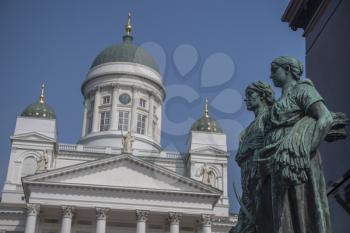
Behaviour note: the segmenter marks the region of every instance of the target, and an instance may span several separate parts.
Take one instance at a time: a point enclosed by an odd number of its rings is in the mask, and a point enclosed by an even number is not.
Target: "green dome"
[[[199,131],[210,132],[223,133],[223,132],[220,126],[216,120],[208,116],[204,115],[203,116],[193,123],[192,127],[191,128],[192,131]]]
[[[159,69],[156,63],[151,55],[143,48],[137,45],[132,43],[132,36],[127,35],[123,37],[123,43],[121,44],[113,45],[103,50],[94,60],[90,68],[91,69],[97,66],[105,63],[114,62],[130,62],[139,64],[147,66],[155,70],[159,73]]]
[[[192,128],[191,126],[191,131],[199,131],[208,132],[223,133],[223,130],[222,130],[220,125],[216,122],[216,120],[210,117],[209,118],[208,109],[208,102],[207,97],[205,101],[205,106],[203,116],[193,123]]]
[[[45,118],[48,119],[55,119],[56,117],[54,110],[49,106],[46,103],[38,101],[39,102],[36,102],[31,104],[27,107],[25,109],[22,113],[21,116],[28,117]]]

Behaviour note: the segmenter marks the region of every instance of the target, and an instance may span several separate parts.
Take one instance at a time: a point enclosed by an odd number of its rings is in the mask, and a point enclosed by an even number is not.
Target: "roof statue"
[[[132,136],[130,131],[129,131],[124,135],[122,137],[122,143],[123,145],[122,149],[122,153],[126,153],[131,154],[133,149],[132,146],[132,145],[134,141],[134,137]]]
[[[48,157],[46,149],[42,154],[37,161],[37,168],[36,172],[42,172],[47,170],[48,168]]]

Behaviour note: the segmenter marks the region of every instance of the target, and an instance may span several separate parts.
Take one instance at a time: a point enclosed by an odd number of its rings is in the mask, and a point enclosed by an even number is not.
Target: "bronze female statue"
[[[323,99],[317,91],[311,81],[307,79],[301,80],[303,68],[300,62],[295,58],[283,56],[274,59],[271,65],[271,78],[275,86],[282,89],[282,95],[271,107],[268,131],[265,136],[265,147],[259,151],[262,166],[260,171],[264,178],[263,191],[261,200],[264,207],[259,209],[257,215],[263,221],[258,221],[259,232],[266,233],[331,233],[331,227],[329,210],[321,158],[317,150],[318,147],[328,134],[330,140],[338,139],[341,134],[332,134],[332,126],[336,130],[343,128],[348,122],[344,119],[340,125],[336,126],[339,114],[331,113],[327,108]],[[266,214],[265,209],[271,209],[271,216]]]
[[[255,118],[253,122],[241,133],[240,138],[239,148],[236,156],[236,160],[241,169],[242,196],[241,205],[241,209],[238,218],[238,222],[235,228],[234,232],[239,233],[256,233],[255,214],[256,210],[255,189],[256,191],[258,181],[256,177],[257,173],[257,164],[255,161],[255,151],[262,148],[264,140],[265,122],[267,121],[270,108],[274,102],[274,93],[271,86],[259,81],[251,84],[245,90],[246,99],[245,99],[247,110],[254,112]]]

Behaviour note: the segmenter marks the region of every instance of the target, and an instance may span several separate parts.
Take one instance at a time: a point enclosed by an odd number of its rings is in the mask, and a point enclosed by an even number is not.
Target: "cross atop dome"
[[[130,42],[134,39],[133,38],[131,34],[132,29],[131,20],[131,14],[129,11],[128,16],[127,24],[125,26],[125,33],[126,33],[123,37],[123,41],[126,42]]]
[[[39,100],[39,101],[42,105],[44,102],[44,83],[42,83],[41,90],[41,94]]]
[[[206,96],[205,100],[205,104],[204,115],[207,119],[209,117],[208,112],[208,100]]]
[[[132,28],[131,23],[131,14],[129,11],[128,15],[128,19],[127,24],[125,28],[126,33],[127,35],[131,35]]]

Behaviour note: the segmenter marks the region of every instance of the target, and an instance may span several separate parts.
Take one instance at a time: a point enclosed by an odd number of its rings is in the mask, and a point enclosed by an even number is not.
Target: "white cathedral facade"
[[[189,131],[186,153],[181,153],[162,150],[160,142],[162,109],[166,93],[158,67],[153,58],[142,48],[132,43],[130,15],[122,44],[111,46],[102,51],[95,59],[88,72],[81,89],[84,99],[84,109],[81,138],[76,144],[66,144],[58,142],[55,111],[45,102],[43,89],[39,101],[28,106],[17,119],[14,133],[11,137],[11,151],[6,179],[2,192],[0,207],[0,232],[51,233],[127,233],[131,232],[144,233],[215,232],[228,233],[237,220],[234,216],[230,216],[227,186],[227,169],[228,157],[226,136],[215,120],[208,115],[207,103],[202,117],[195,122]]]

